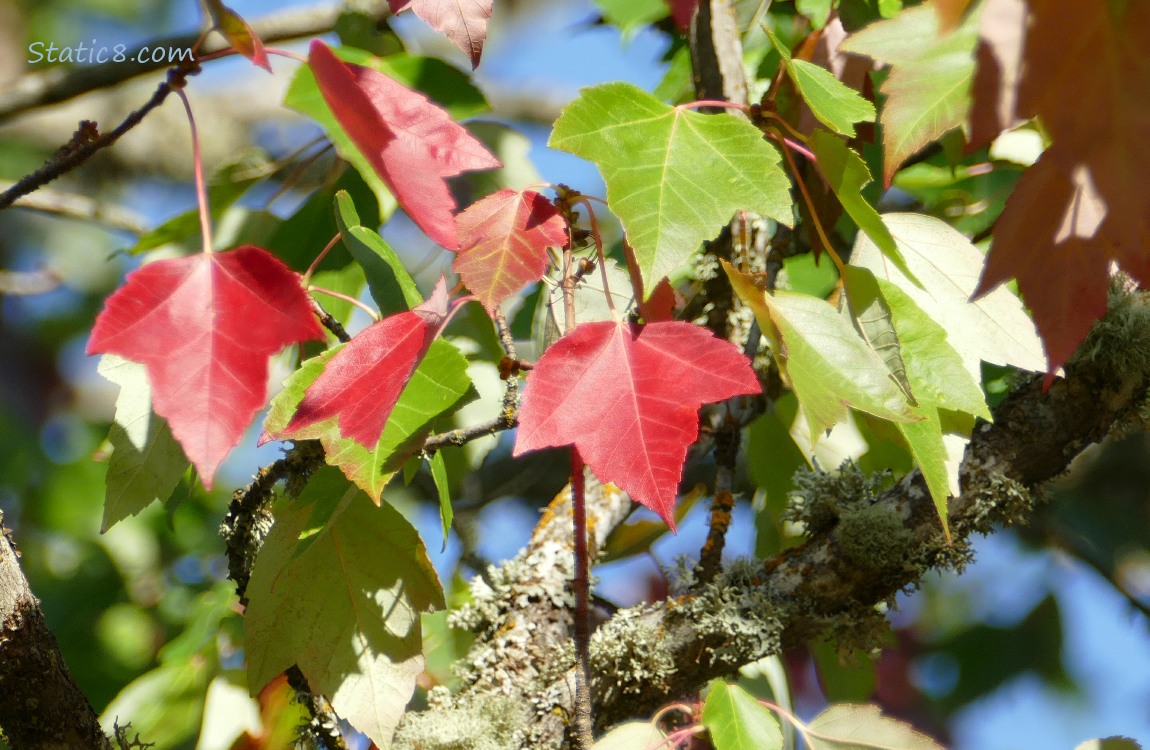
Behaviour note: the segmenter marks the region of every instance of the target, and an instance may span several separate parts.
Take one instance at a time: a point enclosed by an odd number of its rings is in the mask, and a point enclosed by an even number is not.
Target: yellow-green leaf
[[[638,262],[647,294],[666,276],[688,260],[704,240],[712,239],[739,209],[766,215],[788,226],[793,223],[789,180],[779,167],[780,155],[745,118],[729,114],[707,114],[671,107],[631,84],[616,82],[583,89],[579,98],[567,106],[556,123],[548,145],[590,160],[598,166],[606,183],[608,201],[623,225]]]

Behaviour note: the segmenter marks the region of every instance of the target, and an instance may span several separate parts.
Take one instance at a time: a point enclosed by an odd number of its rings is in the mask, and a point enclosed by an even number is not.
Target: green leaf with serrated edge
[[[353,202],[346,192],[342,191],[336,194],[335,209],[336,222],[344,242],[352,256],[363,269],[374,301],[383,316],[410,309],[422,303],[423,298],[402,261],[394,251],[378,233],[361,225]]]
[[[980,13],[978,7],[971,11],[959,27],[948,34],[940,35],[938,13],[928,4],[904,10],[891,19],[872,24],[847,39],[840,47],[841,51],[865,55],[894,67],[880,89],[888,97],[881,114],[885,162],[883,183],[888,184],[902,162],[947,131],[964,124],[970,107]]]
[[[901,721],[883,715],[879,707],[871,704],[839,704],[831,706],[814,718],[807,726],[809,731],[807,735],[811,750],[945,750],[943,746]]]
[[[878,213],[862,195],[862,189],[872,181],[870,173],[862,159],[841,140],[825,131],[819,130],[812,135],[809,143],[817,158],[818,167],[849,216],[895,266],[906,276],[917,284],[917,279],[910,270],[888,229]]]
[[[717,750],[782,750],[784,742],[778,720],[770,711],[740,687],[720,680],[710,682],[709,690],[702,712],[702,724],[709,731],[712,743]]]
[[[430,472],[436,488],[439,502],[443,537],[443,549],[446,549],[450,530],[453,518],[453,511],[451,499],[449,492],[449,483],[446,466],[441,452],[436,452],[430,457],[429,464]]]
[[[833,131],[853,138],[856,134],[854,124],[858,122],[874,122],[876,112],[873,105],[858,93],[838,80],[831,71],[806,61],[792,59],[789,51],[773,32],[767,29],[767,34],[772,44],[783,58],[789,77],[816,118]]]
[[[944,327],[949,343],[959,354],[968,372],[976,382],[981,382],[981,361],[1041,372],[1047,368],[1041,342],[1019,298],[1003,287],[973,302],[969,302],[982,271],[984,256],[966,237],[939,219],[918,214],[887,214],[882,217],[912,272],[921,284],[921,288],[913,283],[885,257],[868,237],[860,233],[851,256],[852,264],[870,269],[878,279],[890,280],[906,292],[929,317]]]
[[[891,312],[872,273],[866,269],[848,265],[843,268],[843,280],[850,312],[856,328],[870,346],[885,363],[892,377],[913,407],[918,405],[907,376],[905,364],[901,352],[899,337],[891,318]]]
[[[119,521],[142,510],[154,501],[167,501],[190,463],[174,438],[166,421],[152,411],[150,389],[145,366],[110,354],[101,356],[97,372],[121,388],[116,403],[114,422],[110,429],[109,438],[113,451],[108,463],[105,503],[101,531],[106,531]]]
[[[878,279],[878,286],[891,312],[891,321],[898,332],[907,378],[919,401],[916,411],[923,419],[914,423],[903,423],[898,426],[924,476],[944,529],[949,537],[947,517],[947,498],[957,493],[960,456],[951,456],[951,451],[944,439],[941,409],[965,413],[988,420],[992,418],[981,388],[964,366],[962,359],[948,341],[945,329],[925,313],[906,292],[890,281]]]
[[[764,214],[790,227],[793,221],[788,179],[779,166],[780,155],[747,120],[728,114],[709,115],[668,106],[631,84],[616,82],[583,89],[579,98],[567,106],[556,123],[548,145],[595,162],[604,178],[609,203],[622,224],[636,255],[646,294],[697,251],[702,242],[715,236],[738,209]]]
[[[398,54],[380,58],[362,50],[342,47],[331,51],[343,61],[373,68],[412,88],[417,88],[434,101],[444,106],[454,119],[463,119],[487,111],[488,105],[483,97],[462,72],[437,59]],[[316,121],[330,138],[338,154],[357,170],[379,200],[380,212],[385,219],[393,213],[397,204],[386,185],[348,137],[325,102],[309,66],[303,65],[297,69],[285,94],[284,105]]]
[[[388,504],[377,506],[334,468],[324,467],[315,473],[298,499],[278,505],[275,522],[256,559],[247,592],[249,600],[244,618],[245,644],[250,689],[254,695],[286,669],[297,664],[313,690],[329,697],[336,712],[382,747],[387,746],[423,669],[420,613],[444,608],[443,591],[417,532],[403,516]]]
[[[436,339],[416,369],[391,414],[376,446],[369,450],[354,440],[341,436],[335,417],[293,432],[292,439],[319,439],[325,450],[327,463],[338,467],[376,502],[380,501],[384,487],[412,455],[431,428],[433,420],[460,407],[472,390],[465,357],[452,345],[441,339]],[[342,347],[336,347],[308,360],[285,382],[284,388],[272,401],[265,424],[265,435],[275,436],[286,427],[308,388],[322,372],[327,362]]]
[[[661,746],[665,736],[659,728],[650,722],[632,721],[618,725],[596,742],[590,750],[650,750]]]
[[[1095,739],[1084,742],[1076,746],[1075,750],[1142,750],[1142,745],[1130,738],[1118,736],[1106,737],[1108,738]]]
[[[756,287],[749,277],[736,270],[724,261],[723,265],[735,291],[753,310],[761,328],[772,342],[772,352],[792,387],[809,424],[812,446],[818,436],[846,417],[848,406],[895,422],[914,421],[918,418],[881,359],[835,309],[825,301],[809,296],[779,291],[774,295],[767,295]]]

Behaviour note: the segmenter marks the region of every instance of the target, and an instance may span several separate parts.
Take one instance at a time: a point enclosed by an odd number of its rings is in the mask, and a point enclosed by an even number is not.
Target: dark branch
[[[142,121],[146,115],[161,105],[174,88],[183,87],[187,75],[199,70],[176,66],[169,71],[168,80],[159,85],[149,101],[141,108],[133,112],[113,130],[96,136],[94,123],[82,122],[72,140],[58,151],[56,155],[37,171],[21,179],[14,185],[0,194],[0,210],[8,208],[19,198],[28,194],[77,167],[98,151],[112,145],[122,136]]]
[[[100,64],[75,68],[56,67],[26,75],[0,94],[0,124],[29,110],[64,101],[85,94],[114,86],[165,67],[170,63],[148,61],[129,64],[111,61]],[[285,10],[251,22],[253,30],[265,44],[314,36],[333,29],[343,10],[334,3],[310,8]],[[126,57],[134,60],[142,49],[189,49],[201,36],[198,32],[157,39],[125,52]],[[218,35],[213,35],[203,46],[201,52],[208,53],[226,49],[230,46]],[[385,3],[377,17],[381,19],[388,14]]]
[[[97,715],[70,673],[19,564],[19,557],[9,529],[3,525],[3,515],[0,511],[0,687],[5,697],[0,703],[0,729],[10,745],[21,750],[111,750],[112,744],[100,727]]]

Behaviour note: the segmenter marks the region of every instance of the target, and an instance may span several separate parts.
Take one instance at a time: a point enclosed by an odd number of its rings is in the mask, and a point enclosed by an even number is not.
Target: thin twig
[[[28,194],[77,167],[98,151],[109,146],[142,121],[146,115],[161,105],[172,91],[183,86],[187,76],[196,72],[199,68],[176,67],[169,71],[168,80],[160,84],[147,103],[130,114],[112,131],[79,143],[71,143],[62,149],[40,169],[26,176],[0,195],[0,210],[9,207],[19,198]]]
[[[576,744],[578,750],[591,750],[593,743],[590,687],[591,681],[590,666],[589,565],[585,497],[585,474],[584,465],[577,448],[571,447],[571,475],[575,565],[573,585],[575,600],[573,631],[576,655],[576,673],[575,722]]]
[[[153,62],[146,55],[132,64],[110,61],[105,63],[70,68],[58,66],[24,75],[0,94],[0,123],[33,109],[65,101],[84,94],[111,87],[166,67],[171,61]],[[265,44],[311,37],[332,30],[343,12],[340,4],[326,3],[321,5],[280,11],[250,22],[253,31]],[[195,32],[154,39],[126,51],[124,56],[129,59],[140,58],[143,50],[192,48],[202,32]],[[216,35],[202,46],[204,54],[227,48],[231,45],[222,36]],[[382,4],[382,9],[373,13],[377,19],[390,15],[386,4]]]
[[[730,525],[734,501],[732,487],[742,428],[725,423],[714,435],[716,468],[715,489],[711,506],[708,534],[700,553],[700,558],[696,571],[696,585],[704,585],[714,580],[721,568],[722,555],[725,545],[725,535]]]
[[[139,236],[148,231],[144,218],[131,210],[112,204],[104,204],[93,198],[75,193],[52,190],[41,190],[33,194],[22,197],[12,207],[48,214],[65,218],[96,222],[109,229],[126,232]],[[0,181],[0,191],[5,191],[15,186],[16,182]]]
[[[347,333],[342,324],[329,313],[322,306],[315,298],[308,295],[310,306],[322,325],[328,330],[342,343],[346,343],[351,340],[351,336]]]

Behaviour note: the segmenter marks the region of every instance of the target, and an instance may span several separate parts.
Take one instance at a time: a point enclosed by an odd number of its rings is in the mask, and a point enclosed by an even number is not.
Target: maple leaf
[[[566,107],[556,122],[548,145],[590,160],[598,166],[606,183],[608,200],[624,228],[639,265],[646,294],[650,294],[658,281],[688,260],[704,240],[710,240],[738,209],[752,211],[791,226],[793,215],[789,180],[779,166],[781,156],[747,120],[727,114],[710,115],[665,105],[650,94],[628,83],[614,82],[581,90],[580,97]]]
[[[976,12],[969,13],[957,28],[940,38],[941,21],[932,1],[919,6],[902,10],[893,18],[877,22],[850,36],[840,47],[842,51],[866,55],[893,67],[880,89],[888,98],[879,118],[883,128],[884,164],[884,184],[889,186],[893,175],[907,158],[948,131],[963,124],[970,109],[970,92],[975,69],[974,53],[978,40],[979,18]]]
[[[276,508],[276,520],[256,559],[247,592],[250,599],[244,619],[244,641],[250,687],[255,693],[293,664],[297,664],[313,689],[329,696],[336,711],[380,746],[386,748],[424,667],[420,613],[444,608],[443,591],[419,534],[401,514],[388,504],[376,507],[332,467],[322,467],[310,480],[298,499]]]
[[[529,283],[540,279],[547,268],[547,247],[562,247],[566,242],[566,224],[557,210],[544,196],[532,191],[519,191],[507,189],[490,195],[471,205],[456,217],[460,240],[458,254],[453,267],[484,307],[492,311],[504,300]]]
[[[318,40],[311,44],[309,63],[324,99],[347,134],[395,196],[396,200],[418,226],[435,242],[453,250],[459,246],[453,213],[456,205],[444,179],[465,171],[495,168],[503,165],[482,144],[454,121],[446,111],[431,103],[427,98],[373,69],[340,61],[325,44]]]
[[[378,442],[388,418],[416,367],[426,352],[447,312],[448,297],[442,276],[429,300],[410,311],[393,315],[375,323],[356,336],[331,359],[324,371],[308,388],[292,419],[282,431],[282,436],[290,438],[291,434],[337,415],[340,434],[370,448]]]
[[[444,35],[468,56],[473,69],[478,66],[487,34],[487,25],[492,13],[493,0],[388,0],[391,11],[396,14],[410,8],[415,14],[430,26]]]
[[[145,365],[153,391],[153,410],[168,421],[173,434],[209,489],[219,464],[238,442],[257,410],[265,405],[268,357],[291,343],[324,339],[324,331],[315,317],[297,276],[267,251],[252,245],[226,252],[202,254],[153,262],[129,274],[126,282],[107,301],[94,326],[87,350],[88,354],[116,354]]]
[[[699,406],[741,394],[760,393],[760,386],[746,358],[732,345],[686,322],[658,322],[639,327],[613,322],[595,322],[580,325],[549,348],[530,373],[513,455],[543,448],[572,445],[601,481],[615,483],[636,501],[658,513],[673,531],[675,524],[672,510],[687,448],[697,439]]]
[[[699,4],[699,0],[667,0],[667,4],[669,5],[672,18],[679,29],[685,33],[689,30],[691,20]]]
[[[1150,283],[1150,208],[1146,188],[1150,165],[1150,148],[1144,135],[1150,125],[1150,60],[1144,52],[1144,30],[1150,27],[1150,3],[1116,4],[1101,0],[1069,4],[1034,0],[1017,91],[1017,115],[1024,118],[1040,116],[1053,144],[1022,177],[995,226],[994,239],[975,296],[984,294],[1014,276],[1043,339],[1050,375],[1065,363],[1106,308],[1110,265],[1113,260],[1144,285]],[[1067,90],[1082,94],[1067,98]]]

